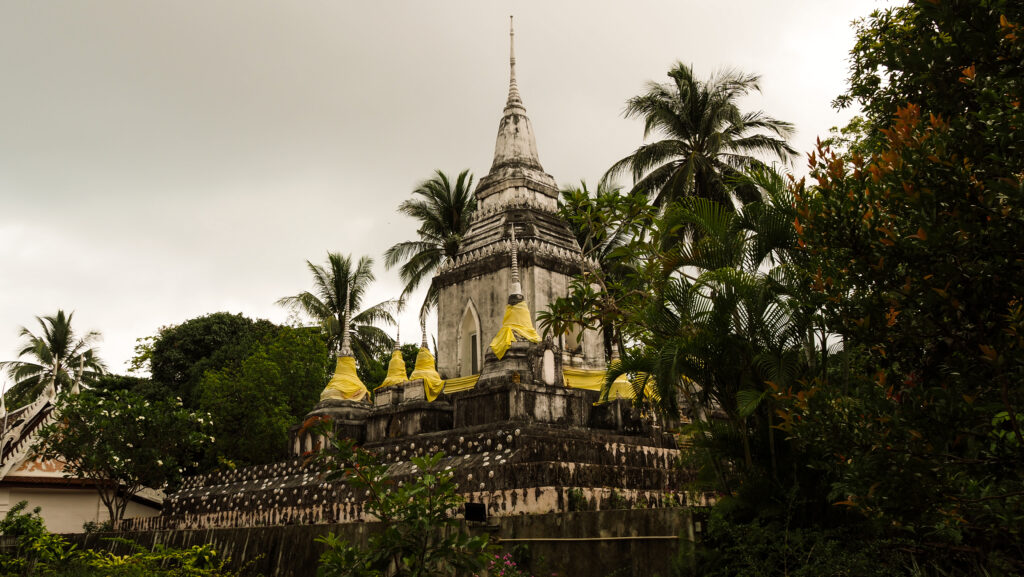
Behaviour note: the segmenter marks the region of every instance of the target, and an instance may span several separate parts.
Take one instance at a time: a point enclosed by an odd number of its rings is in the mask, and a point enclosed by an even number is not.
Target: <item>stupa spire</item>
[[[511,283],[508,304],[514,304],[524,300],[518,263],[518,243],[515,234],[515,227],[513,223],[511,227]]]
[[[516,64],[514,34],[514,17],[510,15],[510,80],[509,93],[506,108],[515,106],[523,109],[523,104],[518,89],[516,77]]]
[[[349,330],[350,324],[349,318],[351,310],[349,297],[350,293],[346,289],[345,306],[343,315],[342,332],[342,342],[339,357],[352,357],[353,353],[351,347],[351,342]]]
[[[426,319],[421,317],[421,349],[428,349],[427,335],[426,326]]]
[[[513,20],[510,15],[509,92],[499,129],[491,171],[492,173],[504,167],[515,168],[528,168],[542,171],[531,124],[527,116],[518,88],[516,72],[516,63]]]

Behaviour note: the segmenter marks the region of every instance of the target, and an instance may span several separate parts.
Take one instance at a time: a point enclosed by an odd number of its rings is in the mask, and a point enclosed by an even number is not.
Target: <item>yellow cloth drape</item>
[[[355,359],[351,357],[338,357],[334,374],[320,396],[321,401],[331,399],[360,401],[366,398],[368,391],[357,375]]]
[[[593,369],[563,368],[563,379],[567,387],[597,391],[601,391],[607,379],[606,370]],[[612,399],[619,397],[628,398],[633,398],[633,390],[626,375],[620,375],[612,384],[608,397]]]
[[[444,386],[444,391],[447,393],[451,393],[473,389],[478,381],[480,374],[448,379],[446,380]]]
[[[391,359],[389,362],[387,375],[384,381],[376,388],[381,388],[398,384],[408,381],[409,378],[406,372],[406,368],[402,354],[399,350],[394,350]]]
[[[424,383],[424,390],[427,401],[432,402],[440,394],[444,386],[444,382],[436,370],[433,356],[427,348],[420,348],[416,359],[414,371],[410,375],[409,380],[423,379]]]
[[[563,368],[563,379],[567,387],[598,391],[602,390],[607,378],[607,371],[598,369]],[[641,373],[636,375],[632,381],[625,374],[618,376],[611,386],[607,398],[611,399],[620,398],[634,398],[634,391],[633,382],[642,383],[645,375]],[[655,398],[656,394],[653,384],[653,378],[648,378],[644,384],[644,394],[649,398]]]
[[[503,316],[502,326],[490,344],[497,358],[501,359],[510,347],[516,337],[536,343],[540,342],[541,338],[532,325],[532,319],[530,311],[524,302],[520,302],[515,305],[508,305]]]

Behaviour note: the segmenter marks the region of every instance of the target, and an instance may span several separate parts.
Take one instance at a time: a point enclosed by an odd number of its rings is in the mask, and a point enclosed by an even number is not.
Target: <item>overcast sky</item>
[[[829,102],[843,90],[853,38],[850,22],[888,4],[880,0],[736,1],[577,1],[286,2],[245,0],[189,2],[0,0],[0,359],[15,358],[20,325],[36,331],[35,316],[73,310],[76,329],[102,331],[101,355],[114,372],[124,372],[136,339],[200,315],[225,310],[284,323],[289,312],[273,304],[278,298],[311,288],[305,260],[321,263],[329,250],[371,256],[377,261],[374,302],[399,295],[398,272],[384,270],[381,253],[394,243],[414,237],[415,223],[395,213],[396,206],[436,168],[452,173],[468,168],[479,178],[488,171],[508,84],[508,14],[515,13],[519,88],[534,128],[543,167],[561,184],[598,180],[607,167],[642,143],[642,124],[621,118],[624,102],[680,59],[703,76],[727,66],[762,75],[762,92],[743,104],[796,124],[795,148],[807,153],[817,137],[850,116],[834,112]],[[416,340],[415,312],[402,318],[403,340]],[[792,170],[804,173],[803,157]]]

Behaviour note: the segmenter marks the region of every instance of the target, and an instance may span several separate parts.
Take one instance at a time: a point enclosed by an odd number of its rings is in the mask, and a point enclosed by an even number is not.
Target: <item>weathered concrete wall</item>
[[[506,552],[516,551],[530,558],[529,567],[536,574],[556,572],[565,577],[588,576],[601,577],[613,574],[617,577],[667,575],[670,560],[677,550],[679,534],[686,533],[688,518],[684,510],[669,508],[595,511],[495,518],[488,524],[470,524],[469,529],[476,534],[488,534]],[[120,554],[129,552],[125,545],[104,540],[110,537],[128,538],[148,547],[156,543],[177,547],[187,547],[209,543],[219,552],[231,559],[231,568],[243,570],[244,574],[271,577],[307,576],[315,574],[318,559],[325,546],[315,542],[316,537],[335,532],[351,542],[365,545],[370,534],[381,526],[374,523],[353,523],[340,525],[295,525],[225,529],[187,530],[68,535],[69,539],[83,547],[111,551]]]
[[[507,303],[511,272],[510,265],[494,270],[489,270],[459,283],[445,287],[440,291],[438,310],[438,351],[437,368],[444,378],[470,375],[470,359],[463,359],[460,353],[463,348],[463,318],[467,305],[471,301],[479,317],[480,329],[481,362],[489,344],[500,328]],[[567,296],[571,275],[534,266],[522,266],[521,277],[525,300],[533,316],[534,326],[538,327],[537,314],[558,298]],[[578,356],[580,365],[590,368],[604,367],[604,353],[603,336],[598,331],[586,330],[583,336],[583,353]]]
[[[623,435],[610,431],[564,429],[547,426],[509,423],[505,429],[486,425],[392,439],[367,445],[389,468],[388,474],[399,482],[421,474],[409,460],[413,456],[444,451],[448,454],[440,466],[450,469],[461,493],[471,501],[484,503],[493,517],[573,511],[567,495],[581,491],[602,510],[610,506],[601,496],[614,488],[619,493],[620,506],[641,507],[659,506],[666,497],[674,499],[675,489],[683,484],[685,474],[676,467],[679,452],[671,436],[657,433],[645,438]],[[121,528],[146,531],[359,522],[363,518],[362,505],[366,494],[338,482],[327,482],[313,465],[296,459],[288,461],[190,477],[178,491],[168,496],[161,516],[126,520]]]

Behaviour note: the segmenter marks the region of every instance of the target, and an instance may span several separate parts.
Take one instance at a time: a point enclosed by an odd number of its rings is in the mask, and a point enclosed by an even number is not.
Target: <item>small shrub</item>
[[[583,511],[587,510],[587,503],[584,497],[584,491],[580,488],[573,488],[568,490],[567,494],[568,504],[568,511]]]
[[[621,492],[615,489],[612,489],[608,501],[608,509],[629,509],[630,505],[628,501]]]
[[[366,491],[370,498],[362,504],[364,511],[384,524],[383,530],[369,538],[369,548],[360,549],[330,534],[316,540],[328,547],[321,557],[318,575],[322,577],[348,576],[367,577],[382,575],[446,576],[471,574],[484,568],[488,558],[488,538],[470,536],[454,516],[463,500],[457,491],[452,472],[439,467],[445,454],[441,453],[410,459],[420,472],[414,479],[404,483],[397,483],[387,475],[388,467],[367,451],[355,447],[352,441],[336,439],[329,428],[320,429],[329,439],[328,446],[315,457],[327,474],[327,480],[342,479],[354,488]]]

